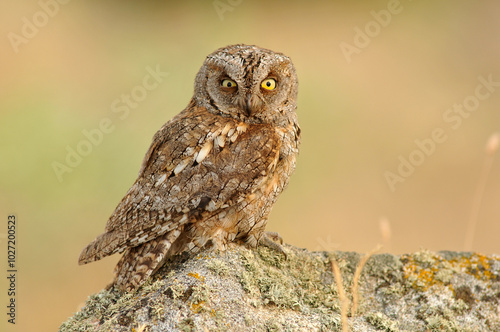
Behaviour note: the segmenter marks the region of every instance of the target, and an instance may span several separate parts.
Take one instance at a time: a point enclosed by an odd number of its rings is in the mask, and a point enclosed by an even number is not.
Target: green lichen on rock
[[[368,313],[366,316],[366,321],[369,323],[378,330],[380,331],[393,332],[399,332],[399,329],[397,327],[397,322],[394,321],[390,319],[382,313],[381,312],[378,312],[374,313]]]
[[[250,249],[235,245],[224,252],[206,251],[192,257],[179,256],[170,261],[149,281],[134,293],[121,294],[112,290],[90,296],[84,308],[60,326],[60,331],[134,331],[138,332],[173,331],[341,331],[341,316],[337,285],[332,270],[331,259],[335,259],[341,270],[344,288],[349,301],[353,298],[352,289],[354,274],[362,256],[356,253],[336,252],[312,252],[286,245],[287,258],[267,248]],[[500,331],[500,314],[497,310],[500,303],[500,261],[499,257],[468,253],[418,251],[413,254],[398,256],[386,254],[375,255],[368,260],[359,281],[359,303],[357,313],[348,319],[349,329],[356,331]]]

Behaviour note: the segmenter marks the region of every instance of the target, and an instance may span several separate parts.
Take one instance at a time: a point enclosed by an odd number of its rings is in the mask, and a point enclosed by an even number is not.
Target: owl
[[[194,95],[185,109],[162,126],[156,134],[143,160],[137,179],[118,205],[106,224],[105,231],[80,252],[79,264],[86,264],[116,253],[124,253],[115,270],[115,276],[111,286],[122,291],[134,291],[162,266],[167,258],[182,253],[193,254],[205,248],[216,248],[224,250],[227,244],[233,242],[253,247],[262,244],[282,251],[276,233],[265,232],[268,216],[279,194],[284,190],[295,167],[300,141],[300,130],[295,112],[298,87],[296,72],[290,58],[283,54],[259,47],[239,44],[221,48],[207,56],[195,79]]]

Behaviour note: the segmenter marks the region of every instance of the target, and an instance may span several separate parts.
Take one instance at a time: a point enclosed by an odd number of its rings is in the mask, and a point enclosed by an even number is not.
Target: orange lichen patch
[[[188,276],[190,276],[199,280],[204,281],[205,281],[205,277],[203,276],[201,276],[197,273],[188,273]]]
[[[458,266],[462,271],[467,273],[473,276],[478,280],[489,281],[489,280],[498,281],[500,280],[500,276],[491,272],[491,265],[493,260],[500,260],[500,259],[488,257],[484,255],[480,254],[475,254],[468,258],[462,257],[459,259],[453,259],[449,261]]]
[[[191,311],[195,313],[199,313],[203,308],[203,306],[205,302],[206,301],[202,301],[198,303],[192,303],[191,306]]]
[[[200,260],[209,260],[214,258],[213,254],[205,252],[201,253],[198,253],[195,257],[195,259]]]
[[[446,259],[439,255],[428,251],[423,251],[408,255],[402,255],[401,259],[404,265],[403,269],[404,277],[410,284],[413,289],[426,290],[430,287],[436,285],[441,285],[448,288],[455,293],[454,289],[450,282],[453,275],[457,273],[467,273],[482,281],[500,280],[500,276],[491,272],[491,265],[494,260],[500,260],[500,258],[492,258],[481,254],[473,253],[470,257],[460,256],[450,259]]]

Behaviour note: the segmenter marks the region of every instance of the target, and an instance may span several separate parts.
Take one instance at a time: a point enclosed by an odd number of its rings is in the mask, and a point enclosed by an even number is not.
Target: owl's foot
[[[262,236],[259,241],[259,244],[267,247],[280,253],[284,255],[286,261],[287,255],[282,245],[283,243],[283,238],[276,232],[264,232]]]

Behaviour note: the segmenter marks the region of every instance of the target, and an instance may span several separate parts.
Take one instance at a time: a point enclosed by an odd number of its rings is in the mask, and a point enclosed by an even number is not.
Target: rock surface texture
[[[500,257],[469,253],[420,251],[415,253],[398,256],[387,254],[374,255],[368,259],[359,278],[354,275],[363,255],[345,252],[311,252],[286,245],[287,258],[265,247],[251,250],[241,246],[232,246],[226,252],[206,251],[190,258],[179,257],[171,261],[143,286],[133,293],[121,294],[115,291],[103,291],[89,297],[84,308],[60,326],[60,331],[132,331],[139,332],[162,331],[500,331]],[[340,268],[343,288],[339,289],[332,267],[332,261]]]

